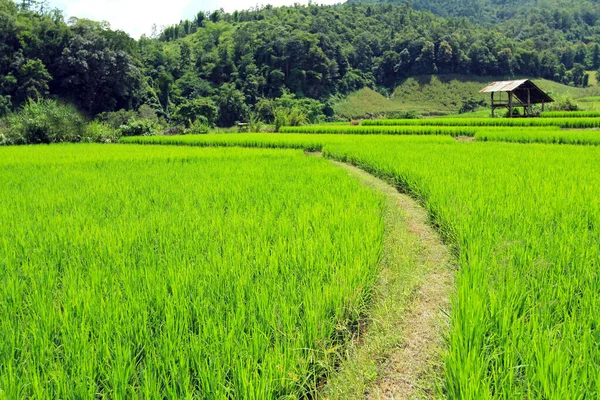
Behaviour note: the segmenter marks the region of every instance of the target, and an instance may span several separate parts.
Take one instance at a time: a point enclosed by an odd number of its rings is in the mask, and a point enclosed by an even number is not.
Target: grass
[[[355,167],[340,164],[359,180],[385,194],[387,201],[384,215],[386,227],[382,266],[375,289],[373,303],[368,315],[366,331],[349,345],[347,351],[348,357],[343,360],[338,373],[331,375],[323,397],[330,399],[363,399],[370,396],[380,398],[386,390],[392,389],[396,398],[434,397],[438,392],[442,339],[448,320],[442,316],[447,315],[452,284],[451,258],[447,250],[431,227],[427,225],[427,213],[409,196],[400,193],[392,186]],[[402,377],[397,373],[398,369],[405,371]]]
[[[383,229],[381,198],[324,160],[307,158],[298,150],[240,149],[206,149],[170,146],[94,145],[59,145],[0,149],[0,283],[0,398],[272,398],[313,396],[320,380],[336,360],[338,348],[352,333],[371,296],[381,254]]]
[[[306,142],[321,141],[324,154],[332,158],[349,162],[380,176],[419,199],[442,235],[454,248],[460,264],[452,307],[444,374],[444,389],[446,397],[455,399],[530,398],[566,399],[595,398],[600,396],[599,305],[597,270],[600,263],[600,232],[597,228],[600,215],[596,189],[600,184],[600,148],[589,146],[526,145],[503,143],[461,143],[428,137],[371,136],[359,137],[347,135],[334,139],[328,136],[316,136]],[[288,142],[288,137],[273,135],[264,142],[269,146]],[[236,138],[238,144],[243,144],[243,138]]]
[[[446,126],[485,127],[535,127],[554,126],[564,128],[596,128],[600,127],[600,118],[592,118],[588,117],[576,118],[563,117],[561,118],[465,118],[442,118],[420,119],[372,120],[366,120],[362,121],[362,126],[379,126],[383,127],[396,126],[437,126],[441,127]]]
[[[525,143],[548,143],[563,144],[586,145],[600,145],[600,130],[550,130],[544,129],[531,128],[527,129],[513,129],[497,130],[483,129],[477,132],[475,139],[479,141],[496,141]]]
[[[543,112],[540,116],[544,118],[600,118],[600,111],[550,111],[548,112]]]
[[[367,135],[372,134],[405,135],[439,135],[462,136],[473,136],[476,129],[467,127],[438,127],[432,126],[428,127],[420,126],[371,126],[367,125],[355,126],[340,126],[318,125],[306,125],[308,126],[288,127],[282,127],[280,130],[281,133],[317,133],[321,134],[325,133],[342,134],[363,134]]]
[[[370,89],[365,88],[353,93],[333,106],[337,115],[347,118],[364,118],[373,115],[382,115],[411,112],[423,115],[438,115],[457,114],[465,100],[473,98],[489,102],[489,97],[478,92],[492,81],[518,79],[518,77],[482,77],[470,75],[425,75],[407,79],[399,84],[388,98]],[[600,95],[600,88],[596,86],[585,88],[578,88],[543,79],[534,79],[534,83],[554,97],[559,96],[568,96],[577,100],[583,97]],[[589,103],[580,106],[591,110],[600,109]]]
[[[350,119],[361,118],[370,114],[377,114],[400,111],[394,103],[384,96],[370,88],[363,88],[351,94],[345,99],[334,105],[334,110],[335,114],[341,117]]]

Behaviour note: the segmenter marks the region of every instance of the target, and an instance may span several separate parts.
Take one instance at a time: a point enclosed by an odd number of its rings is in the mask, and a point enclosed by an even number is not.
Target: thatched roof
[[[489,85],[480,91],[482,93],[507,92],[511,92],[524,104],[528,104],[528,92],[529,90],[530,104],[536,104],[553,102],[554,100],[547,94],[539,88],[530,80],[524,79],[525,80],[503,81],[494,82]]]

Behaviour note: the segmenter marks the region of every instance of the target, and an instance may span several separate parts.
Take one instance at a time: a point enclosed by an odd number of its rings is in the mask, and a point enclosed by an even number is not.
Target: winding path
[[[331,161],[364,184],[384,194],[386,199],[386,231],[383,258],[366,330],[350,345],[347,356],[338,373],[331,377],[324,398],[389,399],[431,398],[441,396],[439,385],[443,372],[442,356],[443,348],[443,335],[447,329],[451,295],[453,288],[454,265],[449,250],[442,242],[436,231],[429,225],[426,211],[410,196],[399,193],[393,186],[352,165]]]

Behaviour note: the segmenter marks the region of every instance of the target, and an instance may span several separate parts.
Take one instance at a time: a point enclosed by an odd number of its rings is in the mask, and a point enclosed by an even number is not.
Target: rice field
[[[0,397],[13,398],[311,398],[318,396],[327,376],[332,373],[360,317],[368,314],[383,245],[382,199],[324,160],[303,155],[303,151],[321,151],[325,157],[354,164],[388,181],[419,200],[453,252],[458,265],[438,396],[453,399],[537,398],[544,399],[600,398],[600,230],[600,205],[596,199],[600,180],[600,147],[600,136],[599,117],[550,115],[535,119],[444,118],[365,121],[359,126],[335,124],[282,128],[282,133],[219,134],[122,138],[120,145],[72,145],[0,149],[0,255],[0,315],[0,358]]]
[[[535,128],[529,128],[525,129],[506,129],[502,130],[482,129],[476,133],[475,138],[478,141],[495,141],[525,143],[545,143],[562,144],[585,145],[600,145],[600,130],[550,130]]]
[[[261,399],[312,396],[320,380],[331,366],[337,351],[366,309],[378,267],[382,243],[381,198],[323,159],[307,158],[301,151],[233,148],[209,149],[188,147],[81,144],[0,148],[0,366],[0,398],[215,398]]]
[[[564,118],[434,118],[426,119],[370,120],[363,120],[362,126],[463,126],[472,127],[476,126],[483,127],[527,127],[556,126],[562,128],[577,128],[581,129],[588,128],[596,128],[600,127],[600,118],[592,118],[588,117],[576,118],[562,117]]]
[[[405,135],[439,135],[462,136],[474,136],[477,130],[469,127],[427,126],[422,126],[418,124],[408,125],[385,126],[364,124],[360,126],[349,126],[311,125],[291,127],[282,127],[279,132],[283,133],[344,134],[361,134],[365,135],[372,134]]]
[[[351,136],[304,135],[314,137],[306,142],[320,141],[322,150],[328,157],[352,163],[392,182],[398,187],[420,199],[434,223],[454,249],[459,265],[446,350],[442,396],[453,399],[538,398],[558,399],[600,398],[600,313],[599,277],[600,255],[600,206],[597,201],[597,189],[600,185],[600,149],[592,146],[534,144],[530,145],[490,142],[460,143],[446,137]],[[272,135],[264,139],[266,147],[289,143],[291,136]],[[245,138],[255,146],[262,140],[252,135],[226,136],[241,146]],[[162,143],[157,137],[151,142]]]
[[[543,118],[600,118],[600,111],[550,111],[548,112],[544,112],[539,115]]]

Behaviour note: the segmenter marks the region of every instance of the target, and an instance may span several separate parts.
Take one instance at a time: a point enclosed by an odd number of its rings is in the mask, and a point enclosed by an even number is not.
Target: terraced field
[[[562,128],[573,125],[597,126],[599,118],[588,115],[527,119],[447,118],[372,122],[360,126],[330,125],[284,128],[289,133],[127,137],[118,145],[51,145],[0,149],[0,272],[0,386],[0,398],[305,398],[309,397],[358,398],[394,390],[394,381],[423,389],[415,395],[461,399],[528,398],[575,399],[600,397],[599,317],[600,211],[597,196],[600,178],[600,130]],[[411,308],[428,273],[413,262],[423,256],[420,241],[405,241],[393,262],[388,216],[391,204],[326,159],[358,166],[416,199],[427,212],[429,222],[449,247],[456,268],[448,324],[438,322],[437,329],[447,337],[442,352],[423,356],[432,367],[424,383],[420,374],[404,375],[393,367],[392,349],[409,348],[414,359],[421,350],[410,342],[410,325],[419,314]],[[400,237],[417,237],[426,229],[405,221],[395,225]],[[383,290],[395,290],[400,303],[380,303]],[[392,280],[387,274],[395,261],[403,265]],[[323,153],[324,158],[304,155],[304,151]],[[359,353],[357,345],[373,353]]]
[[[419,199],[426,208],[432,221],[453,248],[459,264],[446,351],[444,355],[443,395],[452,399],[531,398],[565,399],[594,398],[600,395],[599,307],[598,268],[600,264],[600,207],[597,201],[597,188],[600,184],[600,149],[592,146],[459,142],[447,137],[323,135],[247,135],[228,135],[218,139],[210,135],[188,139],[187,144],[278,146],[301,145],[303,139],[314,150],[317,142],[326,156],[354,164],[383,178]],[[160,144],[173,143],[177,138],[138,138],[131,141]]]

